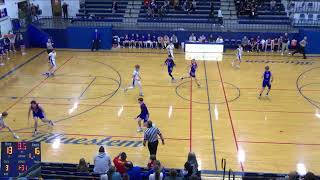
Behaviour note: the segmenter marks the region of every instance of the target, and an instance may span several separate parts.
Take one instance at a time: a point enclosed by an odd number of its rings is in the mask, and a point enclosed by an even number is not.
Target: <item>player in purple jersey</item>
[[[141,112],[140,113],[135,119],[138,121],[138,128],[137,132],[141,132],[143,131],[141,121],[145,122],[144,123],[144,126],[149,119],[149,115],[150,117],[148,109],[143,100],[143,98],[139,98],[138,101],[138,102],[140,105]]]
[[[53,121],[49,120],[46,118],[44,109],[34,100],[29,104],[31,104],[28,113],[28,125],[29,123],[30,116],[31,114],[31,110],[33,114],[34,123],[34,127],[35,129],[33,134],[34,136],[37,135],[38,131],[38,119],[45,123],[48,123],[48,125],[52,126],[54,125]]]
[[[198,81],[196,77],[196,71],[198,67],[198,66],[195,59],[193,59],[192,58],[191,63],[189,66],[189,75],[184,77],[179,78],[182,80],[186,78],[191,78],[191,80],[194,79],[198,87],[200,87],[200,83]]]
[[[168,58],[165,60],[164,65],[168,66],[167,67],[168,73],[171,78],[171,79],[173,83],[175,79],[174,78],[172,74],[173,70],[174,67],[176,66],[171,55],[168,55]]]
[[[269,66],[266,66],[265,69],[265,71],[262,77],[263,79],[262,85],[262,89],[261,89],[259,97],[261,97],[262,94],[266,86],[268,87],[268,92],[267,90],[266,96],[268,96],[271,89],[271,83],[273,80],[273,76],[271,72],[269,70]]]

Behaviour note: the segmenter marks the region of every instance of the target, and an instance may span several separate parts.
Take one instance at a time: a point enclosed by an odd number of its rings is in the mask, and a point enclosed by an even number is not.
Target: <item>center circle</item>
[[[192,101],[190,98],[190,80],[188,81],[183,82],[176,86],[176,94],[181,98],[187,101],[190,101],[194,103],[203,104],[208,104],[208,95],[210,96],[210,104],[222,104],[226,103],[225,97],[224,94],[224,89],[226,92],[227,98],[227,102],[231,102],[237,100],[240,96],[240,88],[239,88],[235,85],[227,82],[223,82],[223,88],[221,81],[216,80],[212,80],[198,79],[199,83],[202,84],[202,88],[192,87]],[[196,82],[192,82],[193,85]],[[208,82],[208,86],[207,88],[207,84]],[[208,90],[208,94],[207,93]]]

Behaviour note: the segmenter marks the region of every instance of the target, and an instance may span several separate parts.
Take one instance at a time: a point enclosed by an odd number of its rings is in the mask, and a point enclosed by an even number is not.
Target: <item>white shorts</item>
[[[5,121],[0,121],[0,129],[7,127],[6,126],[4,122]]]
[[[242,55],[238,54],[237,56],[237,60],[241,61],[242,57]]]
[[[52,67],[56,67],[56,63],[55,60],[50,59],[49,62]]]
[[[134,80],[133,78],[132,87],[138,86],[139,87],[141,87],[141,81],[139,80]]]

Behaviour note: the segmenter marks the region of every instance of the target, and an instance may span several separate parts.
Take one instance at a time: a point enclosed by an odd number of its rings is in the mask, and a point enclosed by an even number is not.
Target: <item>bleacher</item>
[[[112,1],[98,0],[85,0],[84,6],[80,8],[79,12],[76,16],[80,18],[78,19],[83,19],[100,20],[112,22],[122,22],[124,14],[126,10],[127,6],[129,0],[127,0],[117,1],[118,4],[118,8],[116,12],[112,12]],[[91,14],[91,17],[93,14],[94,18],[89,18]]]
[[[147,13],[147,11],[144,7],[144,5],[141,5],[140,13],[139,15],[138,22],[149,23],[147,22],[168,23],[212,23],[217,20],[216,19],[210,18],[210,13],[211,9],[210,5],[210,1],[202,0],[197,0],[196,9],[195,11],[189,14],[183,10],[182,9],[178,10],[174,9],[171,7],[166,11],[165,15],[161,18],[154,18],[150,17]],[[221,4],[220,0],[218,0],[213,2],[214,4],[214,16],[216,17],[218,12],[217,12],[220,8]],[[157,0],[156,2],[158,6],[162,6],[164,4],[164,0]]]
[[[42,162],[42,163],[34,167],[19,177],[29,177],[28,179],[36,179],[40,177],[44,179],[68,179],[72,180],[79,179],[100,179],[100,174],[97,174],[93,173],[93,171],[94,165],[89,165],[89,172],[77,172],[77,164],[65,163],[51,163]],[[141,167],[141,173],[142,179],[149,179],[149,175],[150,173],[148,169],[143,167]],[[165,169],[161,172],[163,173],[167,176],[169,172],[168,169]],[[176,169],[178,175],[182,174],[180,169]],[[29,176],[32,174],[32,177]]]
[[[239,24],[286,24],[290,24],[290,21],[284,6],[281,2],[281,0],[276,0],[276,10],[271,10],[270,7],[270,1],[272,0],[264,0],[264,2],[260,5],[262,6],[257,7],[256,15],[255,17],[251,17],[248,15],[241,12],[238,13]]]

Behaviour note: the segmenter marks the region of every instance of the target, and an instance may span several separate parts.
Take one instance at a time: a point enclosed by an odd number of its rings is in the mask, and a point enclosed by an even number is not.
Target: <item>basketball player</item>
[[[15,139],[19,139],[19,136],[16,135],[10,127],[5,124],[4,120],[8,115],[8,113],[7,112],[3,112],[0,116],[0,130],[4,128],[6,128],[11,132]]]
[[[171,40],[170,42],[167,46],[166,48],[168,52],[168,55],[171,55],[172,58],[174,58],[174,56],[173,52],[174,48],[175,48],[173,43],[172,42]]]
[[[197,79],[196,76],[196,71],[198,66],[195,59],[193,59],[192,58],[191,63],[189,66],[190,70],[189,71],[189,76],[179,78],[182,80],[185,78],[191,78],[191,81],[193,78],[196,82],[198,87],[200,88],[200,84]]]
[[[55,49],[51,49],[53,50],[49,53],[48,57],[49,55],[49,62],[48,60],[49,65],[49,69],[48,72],[47,72],[42,75],[46,75],[47,77],[54,76],[54,73],[56,69],[56,53]]]
[[[172,75],[173,67],[174,69],[175,64],[174,62],[171,54],[169,54],[167,59],[165,60],[164,64],[167,65],[168,73],[172,80],[173,83],[175,79],[174,78]]]
[[[5,65],[4,61],[5,63],[5,54],[4,49],[2,44],[0,42],[0,66],[4,66]]]
[[[130,89],[134,89],[136,85],[137,87],[138,85],[139,91],[139,96],[144,96],[144,95],[142,91],[141,79],[140,74],[140,65],[136,64],[138,65],[135,65],[135,70],[133,72],[132,76],[133,82],[132,80],[132,85],[126,88],[124,88],[124,92],[126,92]]]
[[[48,54],[52,52],[54,43],[52,42],[50,38],[47,40],[46,46],[47,48],[47,54]]]
[[[144,123],[145,124],[149,119],[149,113],[148,109],[143,100],[143,98],[139,98],[138,101],[138,102],[140,105],[141,112],[140,113],[136,118],[136,119],[138,122],[138,127],[137,132],[141,132],[143,131],[141,123],[142,119]]]
[[[241,44],[239,44],[237,49],[236,50],[236,61],[239,63],[235,66],[238,68],[240,68],[240,64],[242,60],[242,56],[243,48]],[[232,65],[234,68],[235,62],[235,60],[232,61]]]
[[[28,123],[29,125],[30,114],[32,110],[34,122],[34,127],[35,129],[33,134],[34,136],[37,135],[38,131],[38,119],[45,123],[48,123],[49,126],[53,126],[54,124],[52,120],[48,120],[45,115],[44,109],[34,100],[32,100],[30,104],[31,104],[28,113]]]
[[[266,86],[268,87],[268,92],[267,90],[266,96],[268,96],[271,89],[271,82],[273,81],[273,77],[270,71],[269,70],[269,66],[266,66],[265,69],[265,71],[262,77],[263,79],[262,85],[262,89],[261,89],[259,97],[261,97],[262,94]]]

